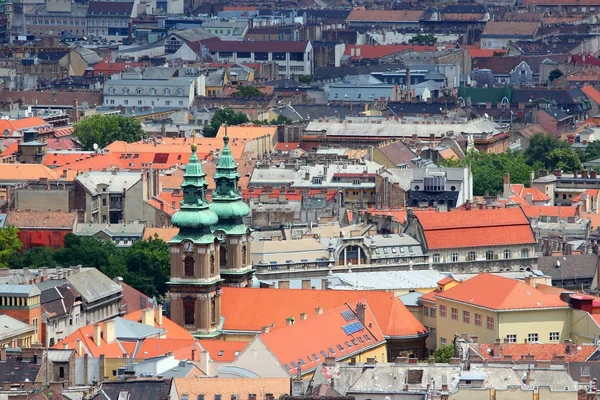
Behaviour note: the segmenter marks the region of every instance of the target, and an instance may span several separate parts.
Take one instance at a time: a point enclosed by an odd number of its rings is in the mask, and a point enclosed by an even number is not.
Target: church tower
[[[250,238],[251,230],[243,223],[243,218],[249,215],[251,209],[242,199],[241,192],[238,185],[240,177],[235,160],[231,153],[227,131],[227,127],[225,126],[224,144],[214,176],[216,187],[212,194],[212,201],[209,208],[218,216],[219,223],[212,227],[212,231],[219,241],[220,245],[217,259],[220,269],[220,273],[227,286],[244,287],[250,285],[254,271],[250,258]]]
[[[221,251],[219,242],[211,231],[211,227],[218,223],[217,214],[210,209],[206,196],[208,185],[200,162],[196,154],[196,146],[192,144],[192,154],[187,165],[181,187],[184,195],[180,209],[172,218],[172,224],[179,229],[179,233],[169,242],[171,261],[171,278],[168,283],[170,302],[170,316],[173,321],[191,331],[195,336],[208,336],[217,334],[221,316],[220,308],[221,280],[218,258]]]

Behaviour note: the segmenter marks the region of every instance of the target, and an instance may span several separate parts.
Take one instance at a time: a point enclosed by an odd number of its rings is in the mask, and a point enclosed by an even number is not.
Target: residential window
[[[493,260],[494,258],[494,252],[492,250],[488,250],[487,252],[486,250],[486,260]]]
[[[521,250],[521,258],[528,258],[529,256],[529,250],[525,248]]]
[[[138,100],[137,104],[138,102],[138,105],[142,105],[142,100]]]
[[[434,264],[435,263],[440,263],[440,254],[433,254],[432,259]]]
[[[549,335],[549,340],[552,341],[559,341],[560,339],[560,333],[558,332],[550,332]]]
[[[470,312],[468,311],[464,311],[463,309],[463,322],[469,324],[470,322]]]
[[[165,103],[166,106],[170,106],[171,102],[172,101],[166,100]]]
[[[474,251],[470,251],[467,256],[467,261],[475,261],[476,259],[476,253]]]
[[[451,258],[451,262],[458,262],[458,254],[456,253],[452,253],[450,257]]]
[[[445,305],[441,305],[441,303],[439,307],[440,313],[440,317],[446,317],[447,315],[447,309]]]
[[[424,316],[429,316],[429,307],[425,306],[424,306],[423,310]]]
[[[124,100],[124,105],[128,105],[128,103],[129,105],[128,100]]]
[[[446,338],[440,338],[440,344],[442,345],[446,345],[447,343],[447,342]]]
[[[482,326],[482,315],[477,313],[475,313],[475,325],[478,326]]]
[[[179,101],[179,105],[182,106],[184,105],[184,102],[183,101]]]
[[[432,318],[436,318],[436,311],[437,311],[436,307],[431,307],[430,312],[430,317]]]
[[[509,343],[516,343],[517,341],[517,335],[515,334],[508,334],[507,333],[506,338]]]
[[[528,336],[528,343],[535,342],[539,341],[538,340],[538,333],[529,333]]]
[[[457,309],[453,307],[451,309],[451,319],[454,320],[458,320],[458,309]]]
[[[487,320],[487,329],[493,330],[494,328],[495,330],[495,322],[493,317],[489,317],[488,315]]]
[[[504,258],[506,259],[510,259],[511,257],[511,250],[509,249],[505,249],[504,252]]]
[[[222,58],[232,58],[233,56],[233,52],[219,52],[219,57]]]

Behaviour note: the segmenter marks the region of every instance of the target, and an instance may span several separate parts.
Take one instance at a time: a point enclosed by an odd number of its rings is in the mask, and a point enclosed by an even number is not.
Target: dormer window
[[[312,184],[318,185],[322,184],[322,178],[320,177],[313,177],[312,182]]]
[[[171,90],[169,88],[165,88],[163,92],[165,96],[166,95],[167,96],[171,94]]]
[[[156,95],[156,90],[155,88],[151,88],[150,90],[150,94],[152,95]]]
[[[179,96],[183,96],[184,94],[184,90],[181,88],[177,90],[177,95]]]
[[[136,91],[137,94],[140,95],[144,92],[143,91],[141,88],[137,88]]]
[[[129,93],[129,89],[127,88],[123,88],[122,90],[123,94],[128,95]]]

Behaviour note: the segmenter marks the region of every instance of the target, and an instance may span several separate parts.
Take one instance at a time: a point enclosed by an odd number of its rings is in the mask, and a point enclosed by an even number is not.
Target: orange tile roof
[[[516,196],[517,196],[523,200],[526,200],[528,194],[531,195],[533,201],[549,201],[551,198],[539,190],[534,188],[527,188],[522,184],[511,184],[510,187],[511,192]]]
[[[437,290],[433,291],[432,291],[421,296],[419,298],[420,301],[426,301],[434,303],[437,303],[436,295],[439,293],[441,293],[441,291]]]
[[[564,356],[564,362],[585,362],[596,350],[596,346],[590,344],[586,345],[575,346],[571,345],[571,350],[567,350],[568,345],[556,343],[549,344],[535,343],[504,343],[500,344],[500,354],[495,353],[491,357],[487,349],[494,350],[494,344],[484,344],[482,343],[479,348],[481,356],[493,362],[495,357],[500,361],[505,355],[512,356],[512,360],[520,360],[523,355],[533,355],[535,361],[552,361],[555,356]]]
[[[50,124],[41,118],[37,117],[30,117],[26,118],[12,120],[0,119],[0,135],[9,136],[16,130],[20,130],[25,129],[38,127]]]
[[[224,287],[222,299],[222,314],[225,318],[223,329],[227,331],[249,331],[258,332],[265,326],[271,326],[272,331],[286,326],[286,318],[293,316],[300,321],[300,313],[308,313],[309,319],[315,315],[314,310],[318,307],[322,307],[324,312],[334,309],[348,302],[366,299],[370,306],[385,336],[409,336],[421,334],[426,332],[425,328],[392,293],[375,291],[336,291],[285,289],[256,289]],[[255,309],[260,309],[261,313],[255,313]],[[272,305],[279,304],[278,308]]]
[[[469,50],[469,54],[471,58],[484,57],[493,57],[496,52],[502,54],[506,53],[506,49],[481,49],[479,42],[473,45],[461,46],[462,48],[466,48]]]
[[[208,352],[212,360],[216,362],[233,362],[244,349],[245,349],[249,342],[237,341],[211,340],[200,340],[199,343],[202,348]]]
[[[18,152],[19,142],[16,140],[15,140],[9,145],[8,145],[0,155],[1,157],[5,157],[14,154]]]
[[[170,241],[179,231],[179,229],[172,227],[160,228],[156,228],[146,227],[144,230],[144,234],[143,239],[147,239],[152,238],[156,235],[162,240],[166,242]]]
[[[454,278],[448,276],[444,278],[437,282],[438,285],[444,285],[450,282],[454,281]]]
[[[415,211],[415,214],[423,229],[429,250],[456,248],[526,244],[536,243],[529,221],[523,211],[519,208],[499,208],[501,209],[465,210],[446,212],[425,212]]]
[[[167,204],[169,204],[172,209],[177,210],[180,208],[180,202],[183,198],[183,193],[181,190],[178,195],[173,192],[163,192],[159,193],[159,198]],[[210,191],[210,186],[209,189]]]
[[[507,278],[487,273],[482,273],[472,278],[462,282],[458,285],[445,291],[436,294],[436,299],[443,299],[497,311],[506,311],[527,309],[567,308],[568,304],[561,300],[559,295],[555,295],[545,294],[519,280]]]
[[[584,85],[581,89],[586,95],[591,100],[598,104],[600,104],[600,91],[597,90],[594,86],[590,85]]]
[[[262,334],[256,339],[263,342],[269,350],[287,370],[289,374],[293,376],[297,373],[297,368],[292,365],[302,360],[301,370],[307,372],[317,368],[323,361],[326,356],[334,357],[338,360],[343,360],[377,346],[385,342],[384,336],[368,304],[364,299],[361,301],[349,303],[325,313],[302,321],[296,320],[294,324],[272,332]],[[366,307],[364,325],[359,322],[354,312],[357,302],[363,303]]]
[[[83,354],[76,353],[76,356],[82,356],[86,354],[96,357],[103,355],[110,358],[123,358],[123,348],[131,356],[139,358],[149,358],[153,356],[160,355],[155,352],[144,355],[143,352],[134,350],[140,348],[146,340],[153,339],[149,337],[139,341],[121,341],[117,339],[108,344],[102,336],[100,346],[96,345],[93,340],[94,325],[90,324],[77,330],[67,337],[57,343],[54,348],[61,349],[66,344],[69,349],[77,349],[77,339],[81,340],[83,345]],[[162,325],[158,325],[155,320],[154,326],[166,330],[163,338],[154,338],[161,341],[161,351],[165,351],[161,355],[173,350],[169,347],[181,348],[181,340],[193,341],[192,335],[186,330],[167,318],[163,316],[162,320]],[[141,323],[142,309],[131,313],[127,314],[122,318],[132,321]]]
[[[276,144],[275,149],[277,151],[281,151],[283,152],[288,151],[299,148],[301,143],[297,142],[280,142]]]
[[[577,213],[577,207],[571,206],[530,206],[526,204],[522,204],[521,207],[528,218],[537,218],[541,216],[556,217],[565,218],[574,217]]]
[[[135,353],[136,358],[146,359],[165,355],[169,352],[173,352],[174,357],[179,360],[188,359],[192,359],[192,349],[196,348],[198,353],[200,350],[197,339],[174,339],[152,338],[142,340]]]
[[[285,395],[290,395],[290,377],[282,378],[220,378],[174,378],[172,385],[180,400],[183,394],[187,394],[189,399],[197,399],[198,395],[202,395],[205,399],[214,399],[217,394],[223,399],[229,399],[233,398],[246,399],[250,398],[251,394],[256,395],[256,399],[262,400],[267,398],[267,394],[272,395],[275,400]]]
[[[600,214],[595,214],[592,213],[588,214],[582,214],[581,217],[583,219],[589,219],[591,224],[591,229],[593,230],[597,230],[600,226]]]
[[[145,201],[151,206],[157,210],[163,211],[165,213],[172,216],[172,215],[176,213],[177,209],[173,207],[171,203],[168,202],[164,199],[160,197],[154,197]]]
[[[179,189],[183,181],[183,171],[179,169],[170,175],[161,175],[159,178],[162,189]]]
[[[154,326],[162,328],[168,330],[164,338],[171,339],[189,339],[193,337],[188,331],[171,320],[167,318],[163,317],[163,325],[158,325],[155,320]],[[139,310],[134,312],[127,314],[122,318],[126,318],[125,319],[137,322],[141,322],[143,310]]]
[[[584,192],[577,195],[578,196],[573,197],[571,201],[573,202],[577,202],[581,201],[581,195],[585,193],[586,194],[588,195],[588,199],[590,199],[592,197],[598,197],[598,195],[600,191],[599,189],[589,189]]]
[[[13,180],[38,180],[41,178],[46,178],[50,180],[58,180],[62,177],[56,171],[52,170],[46,166],[39,164],[15,164],[3,164],[0,168],[0,180],[12,181]]]
[[[452,159],[457,159],[459,158],[456,153],[453,149],[449,147],[439,152],[439,156],[447,160]]]

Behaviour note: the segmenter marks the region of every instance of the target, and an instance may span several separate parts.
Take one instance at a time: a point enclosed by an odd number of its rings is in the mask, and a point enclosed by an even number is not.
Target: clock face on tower
[[[183,244],[184,249],[185,253],[191,253],[193,250],[193,243],[190,241],[185,241]]]
[[[226,236],[225,232],[221,230],[218,230],[214,232],[216,238],[220,241],[224,241]]]

